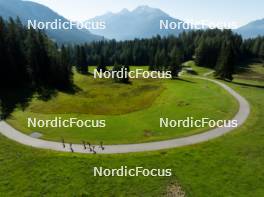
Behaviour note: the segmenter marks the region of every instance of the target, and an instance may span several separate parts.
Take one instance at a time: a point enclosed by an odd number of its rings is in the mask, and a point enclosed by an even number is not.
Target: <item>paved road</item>
[[[108,145],[104,147],[105,149],[103,150],[97,146],[95,148],[96,153],[105,154],[125,153],[151,151],[165,149],[180,147],[199,143],[207,141],[216,138],[225,134],[233,130],[235,128],[215,128],[203,133],[181,138],[174,139],[162,141],[145,143],[137,144],[113,145]],[[0,121],[0,133],[9,138],[19,143],[37,148],[47,149],[51,150],[69,152],[71,151],[69,143],[68,145],[67,143],[65,149],[60,142],[54,142],[38,139],[36,139],[24,134],[10,126],[10,125],[3,121]],[[232,89],[223,83],[215,80],[202,77],[197,77],[197,78],[209,81],[217,84],[223,88],[227,91],[238,101],[239,105],[239,110],[233,119],[238,121],[238,126],[241,126],[246,120],[249,115],[250,111],[250,107],[248,103],[245,98],[244,98]],[[73,144],[72,148],[74,152],[83,153],[93,153],[86,149],[84,149],[83,145],[77,144]]]

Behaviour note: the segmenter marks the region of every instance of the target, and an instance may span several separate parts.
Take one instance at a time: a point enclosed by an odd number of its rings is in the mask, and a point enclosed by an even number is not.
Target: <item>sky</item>
[[[264,0],[30,0],[47,6],[66,18],[75,21],[83,21],[108,12],[117,12],[125,8],[132,10],[141,5],[147,5],[151,7],[159,8],[175,18],[183,20],[187,22],[196,22],[203,21],[203,23],[233,23],[237,26],[241,26],[255,20],[264,18],[264,11],[263,13],[264,4]]]

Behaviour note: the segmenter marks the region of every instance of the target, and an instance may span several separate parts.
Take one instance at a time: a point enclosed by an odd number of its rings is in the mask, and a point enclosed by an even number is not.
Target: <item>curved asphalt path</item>
[[[207,141],[216,138],[225,134],[235,129],[236,128],[226,128],[217,128],[211,129],[206,132],[186,137],[162,141],[145,143],[135,144],[113,145],[108,145],[104,146],[104,150],[97,146],[95,148],[96,153],[105,154],[125,153],[151,151],[180,147],[199,143]],[[62,143],[49,141],[33,138],[27,135],[20,132],[12,127],[4,121],[0,121],[0,133],[8,138],[25,145],[31,146],[37,148],[53,150],[58,151],[71,152],[70,145],[65,143],[66,146],[64,149]],[[195,77],[197,78],[209,81],[219,85],[228,92],[238,101],[239,105],[239,110],[232,120],[238,120],[238,126],[241,126],[246,120],[249,115],[250,111],[250,106],[246,99],[244,98],[228,86],[221,82],[215,80],[202,77]],[[73,144],[72,147],[74,152],[83,153],[92,153],[88,149],[84,149],[83,145],[79,144]]]

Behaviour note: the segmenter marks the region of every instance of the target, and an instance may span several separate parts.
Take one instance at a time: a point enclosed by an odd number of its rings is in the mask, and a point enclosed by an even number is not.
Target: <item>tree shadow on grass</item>
[[[81,75],[88,76],[93,76],[95,75],[91,72],[81,72],[83,73],[77,72]]]
[[[75,94],[81,91],[82,91],[82,89],[76,85],[74,84],[69,87],[65,89],[60,89],[60,91],[65,93],[74,95]]]
[[[264,86],[262,85],[249,84],[240,82],[229,82],[237,85],[239,85],[247,87],[261,88],[264,89]]]
[[[177,77],[176,78],[172,78],[172,80],[176,80],[190,83],[196,83],[196,82],[185,79]]]
[[[23,110],[24,110],[28,107],[29,103],[33,96],[34,92],[32,89],[28,88],[12,88],[8,89],[0,89],[1,94],[0,95],[0,120],[6,119],[6,118],[10,117],[10,115],[14,110],[15,108],[19,107]]]
[[[66,88],[59,88],[59,89],[47,87],[42,87],[38,88],[36,92],[37,92],[38,95],[37,98],[43,101],[47,101],[57,96],[59,91],[64,93],[73,95],[82,90],[81,88],[73,84],[73,85],[70,86]]]
[[[57,96],[58,92],[56,89],[53,89],[45,87],[40,87],[42,88],[38,88],[36,92],[37,94],[37,99],[44,101],[47,101]]]
[[[76,92],[81,91],[81,89],[75,85],[71,85],[70,87],[63,89],[58,89],[47,87],[41,87],[36,89],[27,87],[11,88],[0,88],[0,120],[3,120],[9,118],[12,113],[16,108],[20,108],[23,111],[28,107],[34,95],[39,99],[43,101],[48,101],[53,98],[57,96],[59,91],[69,94],[76,94]]]

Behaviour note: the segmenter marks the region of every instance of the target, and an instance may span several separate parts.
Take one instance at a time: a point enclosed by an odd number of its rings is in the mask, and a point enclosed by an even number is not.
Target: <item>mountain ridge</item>
[[[56,19],[60,19],[64,22],[69,22],[69,20],[59,14],[48,7],[44,5],[34,2],[29,1],[13,0],[6,1],[0,0],[0,16],[7,20],[10,17],[14,18],[19,17],[23,24],[26,25],[28,20],[35,20],[43,22],[53,21]],[[49,37],[59,43],[79,43],[90,42],[96,40],[100,40],[104,38],[93,34],[88,31],[82,31],[75,28],[71,30],[64,30],[60,29],[54,30],[47,30],[45,31]]]
[[[129,40],[137,38],[149,38],[157,35],[158,34],[162,36],[177,35],[183,31],[182,29],[177,30],[167,29],[160,29],[160,20],[167,20],[171,22],[184,22],[180,20],[173,18],[163,11],[157,8],[152,8],[148,6],[144,5],[136,8],[130,11],[127,9],[123,9],[116,13],[109,12],[100,16],[97,16],[91,19],[85,21],[85,22],[98,21],[105,21],[106,25],[106,29],[102,30],[91,30],[92,33],[103,36],[109,39],[124,40]]]
[[[235,30],[235,32],[241,34],[243,38],[254,38],[258,36],[264,36],[264,18],[256,20],[255,20],[248,23],[247,24],[242,26]]]

